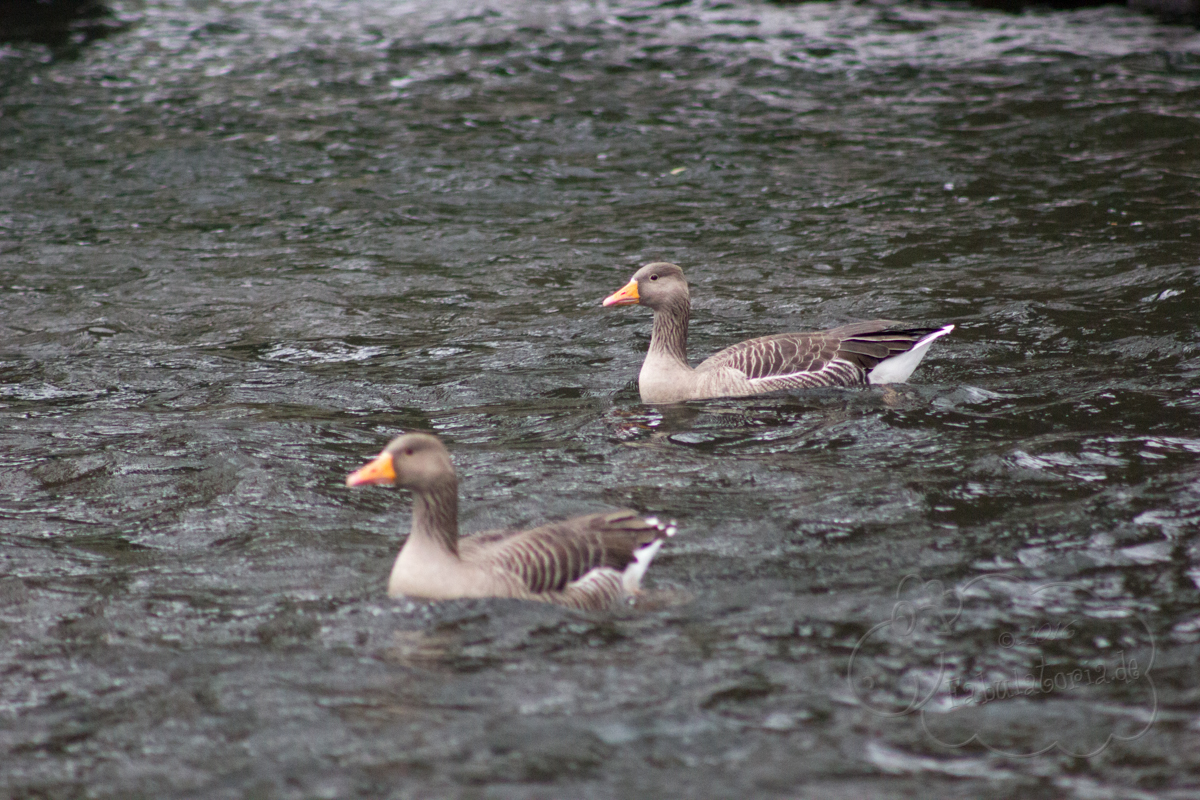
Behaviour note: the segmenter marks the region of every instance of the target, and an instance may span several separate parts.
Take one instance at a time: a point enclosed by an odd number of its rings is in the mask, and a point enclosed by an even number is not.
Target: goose
[[[457,477],[447,449],[436,436],[417,432],[396,436],[376,458],[347,477],[346,486],[393,485],[408,489],[414,497],[411,531],[393,564],[387,594],[440,600],[469,597],[504,597],[548,602],[578,609],[604,609],[633,599],[639,592],[642,578],[665,539],[676,534],[675,522],[665,523],[627,509],[577,517],[521,531],[499,529],[459,538]]]
[[[934,341],[954,330],[953,324],[938,328],[911,327],[894,321],[880,320],[854,323],[819,332],[787,333],[747,340],[716,353],[693,369],[688,363],[686,351],[690,304],[689,288],[680,266],[660,261],[640,268],[626,285],[602,301],[603,307],[638,304],[648,306],[654,312],[652,333],[648,353],[639,374],[639,389],[643,403],[667,403],[724,397],[741,397],[788,389],[894,383],[907,381]]]

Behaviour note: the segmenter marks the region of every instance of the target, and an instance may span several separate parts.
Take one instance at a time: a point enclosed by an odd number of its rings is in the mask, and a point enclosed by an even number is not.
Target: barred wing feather
[[[653,518],[645,518],[629,510],[579,517],[518,532],[491,532],[465,538],[459,541],[462,558],[489,563],[519,578],[530,593],[561,592],[596,568],[608,568],[620,573],[633,561],[637,550],[673,532]]]
[[[868,372],[881,362],[906,352],[918,341],[938,329],[928,328],[901,328],[899,323],[884,319],[847,325],[821,332],[780,334],[746,341],[721,351],[700,364],[695,371],[702,372],[724,369],[737,369],[764,391],[821,386],[849,386],[866,384]]]

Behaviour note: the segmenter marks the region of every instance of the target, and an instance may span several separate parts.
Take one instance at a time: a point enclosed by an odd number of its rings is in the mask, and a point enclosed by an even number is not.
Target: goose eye
[[[411,456],[415,453],[414,452],[412,448],[406,448],[404,452],[406,456]]]
[[[650,280],[653,281],[657,281],[659,277],[657,274],[655,274],[650,276]]]

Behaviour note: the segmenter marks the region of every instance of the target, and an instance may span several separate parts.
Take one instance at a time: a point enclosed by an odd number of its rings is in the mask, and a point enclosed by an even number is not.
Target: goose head
[[[689,289],[681,268],[675,264],[664,262],[655,262],[642,267],[633,276],[629,283],[603,301],[604,306],[639,304],[657,310],[682,305],[686,307],[689,301]]]
[[[394,485],[418,492],[427,491],[436,485],[455,478],[455,472],[447,450],[437,438],[429,434],[419,433],[408,433],[394,438],[375,459],[347,477],[347,486],[371,485]]]

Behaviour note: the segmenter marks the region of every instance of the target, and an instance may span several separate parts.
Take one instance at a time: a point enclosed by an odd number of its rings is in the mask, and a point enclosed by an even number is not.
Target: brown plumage
[[[582,609],[606,608],[639,592],[641,578],[664,539],[675,534],[675,526],[625,510],[586,515],[525,530],[490,531],[459,539],[457,521],[457,479],[447,451],[438,439],[429,434],[411,433],[395,438],[376,459],[347,478],[347,485],[390,484],[408,488],[414,495],[412,529],[396,560],[389,581],[388,594],[440,599],[499,596],[544,601]]]
[[[910,327],[886,319],[855,323],[824,331],[780,334],[748,340],[716,353],[693,369],[688,364],[686,350],[690,305],[689,288],[680,267],[660,261],[641,268],[624,288],[605,299],[603,305],[645,304],[655,312],[650,348],[638,378],[642,401],[652,403],[752,395],[781,390],[828,386],[862,386],[872,383],[905,382],[934,340],[954,330],[953,324],[938,328]]]

